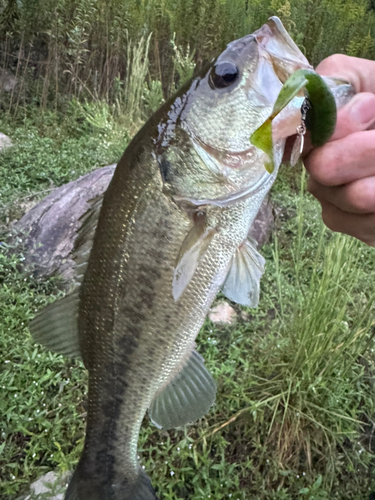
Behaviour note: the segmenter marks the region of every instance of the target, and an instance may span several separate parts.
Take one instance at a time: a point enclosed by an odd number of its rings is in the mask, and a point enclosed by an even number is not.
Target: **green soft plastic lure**
[[[274,169],[272,129],[272,121],[290,102],[298,93],[301,89],[305,88],[305,93],[310,105],[306,115],[306,119],[305,124],[311,135],[311,141],[314,147],[318,147],[324,144],[330,137],[333,133],[336,125],[337,113],[336,103],[333,95],[330,89],[322,77],[312,70],[303,69],[299,69],[290,76],[283,86],[278,96],[271,114],[269,118],[251,135],[250,140],[253,145],[259,148],[269,156],[270,161],[265,164],[265,167],[270,174]]]

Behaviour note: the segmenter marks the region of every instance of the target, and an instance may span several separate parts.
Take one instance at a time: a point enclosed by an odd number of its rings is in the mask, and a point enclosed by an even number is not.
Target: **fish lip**
[[[280,20],[277,16],[271,16],[266,23],[253,33],[256,38],[259,45],[260,49],[266,52],[275,72],[281,83],[285,83],[291,73],[290,68],[294,68],[294,71],[300,68],[313,69],[309,62],[298,47]]]

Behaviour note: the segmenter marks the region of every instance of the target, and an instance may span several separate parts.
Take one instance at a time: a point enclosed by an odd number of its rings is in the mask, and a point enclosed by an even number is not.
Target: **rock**
[[[42,498],[45,500],[63,500],[66,487],[70,474],[71,473],[67,473],[59,476],[54,472],[50,471],[38,479],[38,480],[31,484],[30,489],[30,494],[26,496],[24,500],[32,500]]]
[[[94,171],[55,190],[27,213],[13,226],[14,231],[23,238],[25,263],[35,265],[35,275],[42,277],[54,275],[60,276],[69,284],[74,276],[72,255],[72,251],[78,230],[81,224],[80,218],[87,210],[89,206],[88,202],[105,191],[113,175],[115,164]]]
[[[245,311],[241,311],[241,316],[242,320],[246,322],[249,321],[250,317],[249,313]]]
[[[7,92],[11,92],[16,86],[18,82],[18,80],[12,74],[7,71],[3,69],[0,69],[0,93],[4,91]]]
[[[0,132],[0,151],[3,149],[12,145],[12,142],[10,138],[4,134]]]
[[[234,309],[226,302],[221,302],[223,303],[218,304],[211,309],[209,313],[209,318],[213,323],[217,323],[232,324],[236,319],[236,313]]]
[[[92,172],[55,190],[34,207],[13,225],[14,230],[21,236],[24,246],[25,264],[34,264],[36,276],[45,277],[54,275],[62,277],[68,286],[74,276],[73,265],[71,254],[77,234],[81,224],[80,219],[88,208],[88,201],[103,193],[106,189],[111,179],[115,169],[115,165],[111,165]],[[262,206],[249,234],[258,242],[258,246],[263,245],[269,237],[273,224],[272,208],[269,202],[265,201]]]

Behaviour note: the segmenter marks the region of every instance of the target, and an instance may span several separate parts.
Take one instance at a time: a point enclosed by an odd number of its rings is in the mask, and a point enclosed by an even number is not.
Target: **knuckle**
[[[334,54],[329,56],[320,63],[317,68],[317,72],[332,73],[344,67],[348,64],[349,56],[341,54]]]
[[[357,211],[361,213],[366,213],[375,211],[375,200],[374,183],[367,179],[365,179],[358,182],[353,185],[348,187],[347,196],[348,201],[353,208]]]
[[[332,186],[337,184],[337,173],[340,163],[340,157],[338,152],[334,152],[331,145],[327,145],[312,153],[308,166],[309,171],[316,181],[317,181],[321,184],[328,186]]]

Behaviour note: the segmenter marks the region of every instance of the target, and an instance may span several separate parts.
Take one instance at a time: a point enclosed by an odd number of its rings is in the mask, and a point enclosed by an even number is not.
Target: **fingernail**
[[[350,113],[355,121],[364,126],[370,124],[375,121],[375,95],[370,93],[363,93],[355,95],[349,104],[350,108]]]

